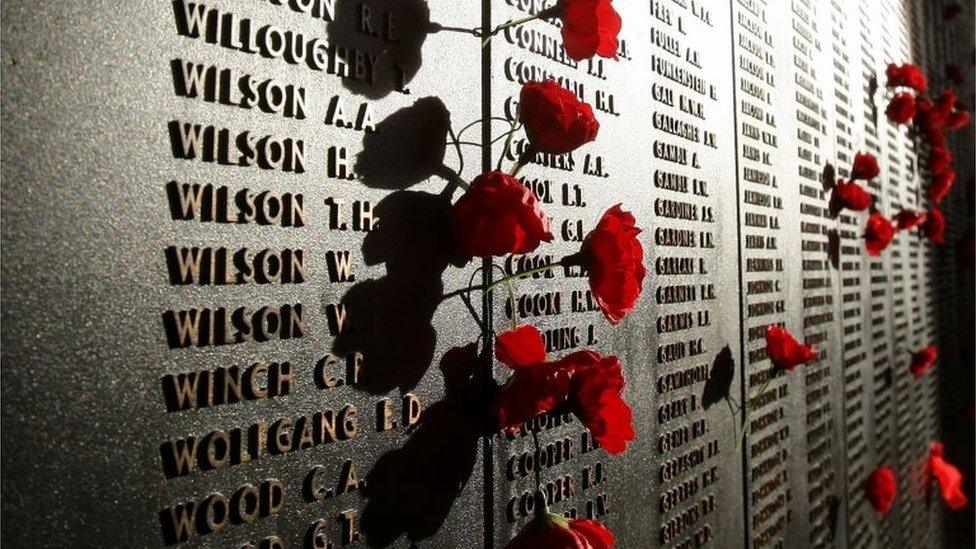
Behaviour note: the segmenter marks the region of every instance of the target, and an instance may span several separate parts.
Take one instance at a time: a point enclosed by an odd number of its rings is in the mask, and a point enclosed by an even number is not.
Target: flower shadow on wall
[[[436,174],[449,181],[457,177],[456,173],[444,165],[448,134],[451,130],[450,114],[443,102],[437,97],[425,97],[418,100],[411,106],[396,111],[378,124],[374,132],[364,134],[362,150],[357,157],[354,170],[363,184],[371,188],[392,190],[404,189],[427,180]]]
[[[373,99],[385,97],[394,91],[408,92],[407,86],[422,66],[422,47],[429,32],[430,12],[425,0],[372,0],[367,4],[358,0],[336,0],[333,20],[327,24],[326,30],[330,47],[338,51],[344,51],[347,70],[343,78],[343,85],[353,93]]]
[[[429,537],[439,530],[469,478],[476,462],[478,445],[484,426],[480,419],[486,406],[484,389],[477,373],[479,365],[476,343],[448,350],[440,361],[440,369],[444,377],[444,398],[424,410],[410,437],[402,447],[384,454],[367,475],[365,493],[368,499],[362,518],[362,528],[371,547],[387,547],[404,534],[414,543]]]
[[[831,191],[836,180],[836,168],[832,163],[826,162],[820,176],[821,187],[824,193]]]
[[[364,357],[363,378],[358,388],[372,394],[384,394],[398,387],[402,393],[416,387],[433,361],[437,337],[432,321],[443,294],[442,275],[449,265],[462,266],[469,260],[458,253],[450,223],[451,200],[456,186],[449,182],[439,194],[404,189],[429,178],[437,172],[454,174],[442,164],[450,123],[449,113],[438,98],[425,98],[385,119],[374,134],[366,134],[356,168],[362,183],[371,188],[397,189],[375,205],[374,215],[379,221],[363,240],[362,253],[366,265],[386,264],[386,276],[358,282],[341,299],[346,313],[345,323],[333,343],[333,352],[339,355],[360,351]]]
[[[364,355],[363,377],[357,388],[372,394],[385,394],[397,388],[403,393],[416,387],[432,363],[436,340],[436,333],[432,321],[445,287],[440,277],[453,259],[449,218],[450,196],[414,191],[396,191],[378,203],[374,212],[382,221],[363,241],[363,254],[366,265],[386,264],[386,276],[357,283],[341,299],[346,315],[345,325],[333,341],[333,352],[340,356],[358,351]]]
[[[726,400],[731,404],[731,389],[734,378],[735,368],[735,361],[730,346],[726,345],[715,357],[702,391],[702,405],[706,409],[719,402]]]
[[[460,254],[450,225],[450,213],[459,175],[443,164],[451,127],[450,114],[439,98],[426,97],[382,120],[374,132],[366,134],[354,170],[365,187],[393,191],[374,206],[374,217],[380,220],[363,241],[362,252],[365,265],[385,264],[386,276],[357,283],[342,298],[348,321],[333,342],[333,352],[340,355],[358,351],[364,355],[362,378],[356,389],[381,396],[398,389],[402,394],[416,387],[433,363],[437,337],[432,318],[443,299],[443,275],[448,266],[462,267],[471,259]],[[485,430],[486,393],[483,381],[476,376],[479,363],[476,342],[446,351],[439,364],[444,381],[443,399],[425,407],[402,446],[382,455],[367,474],[361,529],[370,547],[388,547],[405,535],[412,545],[437,533],[472,473],[477,456],[478,443]],[[407,188],[438,176],[446,181],[443,191],[436,194]]]

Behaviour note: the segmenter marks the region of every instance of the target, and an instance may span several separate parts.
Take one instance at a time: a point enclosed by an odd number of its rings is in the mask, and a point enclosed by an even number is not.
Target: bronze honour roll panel
[[[954,86],[960,105],[973,108],[973,5],[945,0],[615,0],[622,23],[616,51],[577,61],[564,48],[563,24],[552,12],[571,0],[69,0],[37,2],[10,0],[2,5],[2,347],[2,540],[15,547],[502,548],[540,511],[537,487],[552,513],[601,521],[621,548],[958,547],[973,537],[972,508],[948,511],[926,466],[931,444],[941,440],[973,498],[973,127],[947,134],[956,183],[941,202],[932,198],[931,146],[915,128],[887,120],[887,64],[916,63],[927,74],[932,99]],[[490,403],[513,370],[495,358],[496,336],[520,324],[538,327],[549,362],[586,350],[619,359],[635,435],[619,452],[607,452],[572,410],[562,408],[499,432]],[[548,217],[553,238],[531,252],[484,260],[463,255],[450,212],[468,183],[487,170],[511,171]],[[646,275],[634,310],[610,322],[579,263],[555,264],[581,251],[606,211],[618,207],[634,216]],[[534,152],[520,122],[522,86],[549,79],[589,105],[600,127],[595,139],[563,155]],[[946,220],[944,245],[917,229],[899,232],[880,255],[868,256],[863,237],[870,212],[836,208],[834,183],[849,178],[856,153],[873,153],[881,173],[862,184],[880,214],[940,208]],[[774,324],[816,348],[815,358],[787,373],[772,363],[764,335]],[[889,514],[880,516],[865,494],[865,482],[880,465],[893,468],[899,491]],[[939,361],[922,377],[909,372],[910,353],[937,344]],[[532,276],[482,292],[501,277],[532,269]],[[485,30],[515,21],[487,39]]]
[[[515,116],[520,87],[527,81],[554,80],[593,106],[600,125],[597,140],[565,155],[539,155],[518,173],[522,183],[533,189],[551,219],[555,241],[543,252],[515,258],[505,271],[550,263],[575,252],[606,210],[618,204],[635,215],[647,273],[639,306],[617,326],[611,326],[595,306],[586,280],[577,269],[559,269],[520,283],[517,307],[505,293],[495,296],[494,310],[500,326],[513,321],[537,325],[543,331],[550,358],[585,349],[619,356],[626,380],[625,397],[633,410],[636,438],[618,457],[601,450],[573,416],[551,416],[528,423],[514,435],[497,437],[496,531],[499,545],[532,516],[536,468],[551,511],[606,521],[622,547],[737,547],[742,542],[741,465],[735,434],[741,421],[737,281],[737,230],[732,113],[730,22],[727,7],[711,3],[658,1],[614,4],[624,20],[616,60],[596,58],[578,63],[550,45],[559,41],[560,27],[545,23],[504,33],[491,43],[491,114],[511,120]],[[532,15],[553,2],[493,2],[493,24]],[[512,164],[528,144],[516,140],[514,150],[500,160],[503,167]],[[509,368],[499,364],[496,372],[505,380]],[[495,159],[505,152],[500,143],[492,150]],[[523,303],[546,303],[547,307],[524,307]],[[534,433],[540,440],[540,452],[535,452]]]
[[[480,117],[480,49],[468,35],[428,32],[429,23],[474,27],[481,15],[452,2],[317,0],[287,2],[173,1],[4,3],[3,204],[4,208],[4,541],[17,545],[150,547],[166,545],[292,547],[401,546],[414,542],[444,547],[477,545],[483,536],[480,443],[475,396],[479,395],[475,344],[481,335],[459,300],[442,301],[441,294],[466,284],[474,266],[454,255],[447,215],[457,189],[448,181],[461,164],[448,132]],[[471,179],[480,165],[480,147],[465,149],[464,178]]]

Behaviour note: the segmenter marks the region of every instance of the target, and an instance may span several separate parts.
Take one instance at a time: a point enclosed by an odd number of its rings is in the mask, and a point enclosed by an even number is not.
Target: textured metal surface
[[[182,3],[149,0],[133,2],[4,2],[3,229],[4,542],[24,546],[155,546],[163,544],[160,511],[219,491],[229,499],[239,485],[277,478],[285,487],[282,513],[197,538],[198,545],[234,546],[276,535],[289,546],[300,546],[312,521],[325,518],[332,543],[342,544],[340,513],[356,509],[358,528],[376,544],[412,536],[438,546],[473,546],[481,539],[482,486],[478,431],[465,414],[475,364],[448,351],[477,341],[479,332],[458,300],[438,304],[440,292],[466,285],[473,267],[450,266],[440,220],[449,202],[439,195],[446,186],[417,155],[439,142],[446,165],[458,167],[453,148],[445,149],[447,116],[456,129],[479,117],[480,57],[452,55],[464,44],[476,52],[471,36],[443,33],[416,39],[409,14],[427,9],[422,2],[371,2],[376,33],[383,33],[386,13],[397,12],[402,40],[392,46],[356,30],[357,2],[335,1],[336,23],[294,11],[286,4],[213,0],[206,8],[366,52],[389,46],[408,66],[422,50],[421,76],[407,81],[408,94],[390,90],[393,75],[387,67],[370,87],[323,71],[181,35],[177,23]],[[167,440],[329,410],[339,411],[350,403],[358,409],[358,436],[215,470],[166,479],[159,446]],[[301,303],[308,325],[304,338],[181,349],[169,348],[162,318],[165,311]],[[304,250],[307,276],[302,284],[187,286],[169,284],[165,251],[169,246]],[[173,120],[305,140],[305,173],[230,166],[174,158],[167,126]],[[307,222],[301,227],[173,220],[166,187],[171,181],[303,195]],[[296,378],[290,395],[168,413],[161,381],[164,375],[256,363],[290,361]],[[306,88],[304,120],[178,96],[170,63],[177,58]],[[322,390],[315,383],[316,364],[332,351],[345,358],[353,349],[364,352],[363,384]],[[310,504],[303,498],[303,480],[316,464],[326,466],[322,483],[336,491],[344,461],[352,460],[372,497],[367,501],[360,490]],[[370,105],[378,132],[372,133],[327,124],[332,98],[340,97],[351,125],[364,103]],[[480,15],[448,1],[429,5],[431,20],[476,27]],[[400,422],[401,396],[415,394],[426,409],[424,423],[408,435]],[[332,251],[350,251],[355,282],[331,282],[326,254]],[[353,201],[369,201],[381,223],[370,233],[354,230]],[[328,306],[345,303],[351,332],[345,341],[330,334]],[[338,146],[361,181],[329,176],[329,148]],[[377,433],[377,404],[388,396],[398,428]],[[479,169],[480,148],[466,149],[466,179]],[[329,200],[344,201],[338,220],[347,230],[331,229]],[[341,367],[330,374],[348,378]]]
[[[581,220],[584,234],[593,228],[604,211],[618,202],[639,220],[648,273],[641,305],[619,325],[612,328],[599,311],[574,312],[568,307],[575,293],[582,298],[588,290],[586,279],[558,274],[519,285],[521,290],[531,295],[559,294],[563,309],[538,318],[526,318],[553,334],[568,329],[580,337],[568,345],[551,344],[555,357],[585,348],[619,356],[626,376],[626,398],[634,410],[637,438],[620,457],[599,450],[582,451],[585,432],[577,422],[541,427],[541,443],[570,442],[574,456],[542,471],[543,484],[572,483],[572,494],[553,497],[555,510],[603,519],[628,546],[729,543],[742,537],[740,457],[733,449],[738,418],[725,395],[740,382],[733,355],[739,340],[736,307],[737,226],[733,179],[732,100],[729,43],[705,37],[730,35],[727,10],[703,7],[696,17],[688,7],[654,2],[655,16],[648,17],[648,4],[618,5],[625,22],[618,61],[596,60],[572,66],[554,63],[509,39],[493,50],[492,64],[500,80],[492,86],[492,108],[501,114],[523,81],[509,79],[510,67],[543,67],[570,89],[581,88],[583,100],[595,105],[600,127],[598,139],[548,167],[530,163],[519,175],[549,185],[553,202],[546,207],[553,220],[556,243],[545,250],[555,260],[579,250],[581,235],[571,231]],[[528,475],[502,483],[497,513],[499,544],[526,520],[522,514],[510,512],[512,505],[533,492],[533,477]],[[532,448],[532,437],[526,434],[509,444],[499,443],[499,464]],[[561,201],[561,188],[579,186],[585,209]],[[526,16],[526,12],[508,8],[493,14],[497,22]],[[666,273],[668,263],[690,260],[694,271]],[[694,247],[677,246],[679,231],[694,231]],[[695,141],[674,135],[681,123],[698,131]],[[681,326],[680,315],[687,312],[694,321],[683,329],[664,331],[668,326]],[[599,469],[607,479],[588,487],[585,479]],[[542,25],[545,39],[558,39],[558,28]],[[507,321],[501,300],[496,312],[499,323]],[[696,381],[674,383],[684,373]],[[669,296],[692,295],[684,302]]]
[[[349,75],[211,40],[180,26],[184,3],[161,0],[12,2],[2,6],[3,412],[3,540],[13,546],[161,546],[167,509],[275,478],[285,490],[281,512],[196,537],[187,545],[233,547],[277,537],[286,547],[311,546],[307,535],[320,519],[333,546],[500,547],[525,523],[534,483],[532,435],[482,437],[478,417],[491,387],[486,340],[460,300],[439,297],[483,275],[453,253],[443,217],[453,192],[444,178],[461,164],[447,134],[487,115],[510,118],[524,79],[558,78],[596,108],[600,138],[568,156],[521,170],[552,219],[555,241],[538,249],[555,260],[574,251],[608,206],[620,203],[637,216],[649,272],[637,310],[614,328],[595,310],[573,310],[586,297],[586,279],[560,273],[519,283],[521,296],[560,306],[529,309],[520,320],[543,328],[555,357],[586,347],[621,357],[638,437],[620,457],[590,447],[580,422],[551,417],[539,429],[540,442],[555,452],[540,474],[556,512],[599,518],[612,528],[621,547],[957,547],[972,539],[971,512],[947,514],[929,489],[924,463],[931,441],[943,439],[972,489],[973,277],[957,266],[954,247],[971,225],[972,127],[950,138],[959,176],[943,208],[949,223],[945,248],[902,234],[881,258],[866,257],[861,237],[866,214],[829,215],[825,173],[844,177],[856,151],[871,151],[881,160],[882,174],[868,186],[882,212],[928,207],[924,146],[884,118],[886,63],[915,60],[940,92],[946,62],[958,63],[968,75],[962,101],[972,105],[972,10],[943,23],[944,2],[874,1],[653,0],[615,3],[624,19],[619,59],[574,63],[561,54],[558,26],[538,21],[496,37],[485,47],[467,33],[422,33],[426,20],[462,28],[523,17],[553,3],[520,1],[206,2],[228,29],[247,18],[255,29],[270,25],[348,50]],[[303,416],[355,407],[356,436],[168,479],[165,441]],[[302,304],[304,337],[180,348],[167,338],[166,312]],[[175,284],[166,254],[183,248],[303,250],[306,272],[302,283]],[[304,172],[237,166],[180,158],[170,132],[173,121],[303,140]],[[165,396],[167,376],[288,361],[295,377],[288,395],[173,411]],[[176,61],[202,64],[305,89],[304,118],[183,96]],[[223,188],[258,201],[262,192],[301,195],[306,215],[302,226],[177,219],[173,192],[195,184]],[[770,370],[762,336],[769,323],[782,323],[820,349],[819,359],[759,391]],[[465,132],[463,179],[500,160],[503,121]],[[899,497],[889,516],[880,519],[863,496],[865,478],[878,465],[891,465],[899,477]],[[907,352],[932,343],[941,346],[940,366],[918,381],[907,372]],[[474,311],[490,311],[497,331],[511,322],[503,290]],[[303,485],[318,465],[331,497],[310,502]],[[415,396],[422,405],[421,422],[407,431],[402,407]],[[657,272],[668,258],[693,259],[690,275]],[[694,142],[667,131],[674,120],[693,125],[702,137]],[[670,388],[667,375],[705,371],[707,378]],[[693,231],[695,246],[669,246],[671,230]],[[669,303],[668,290],[693,285],[695,299]],[[657,327],[690,312],[693,325],[671,332]],[[335,19],[291,9],[304,4],[328,6]],[[321,368],[344,383],[325,389],[316,381]],[[352,280],[333,262],[348,251]],[[357,351],[363,353],[358,383],[352,377]],[[351,462],[361,483],[348,484]]]

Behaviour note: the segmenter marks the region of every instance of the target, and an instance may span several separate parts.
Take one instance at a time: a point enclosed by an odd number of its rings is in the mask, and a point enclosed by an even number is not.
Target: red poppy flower
[[[876,469],[869,476],[865,488],[866,495],[873,508],[882,516],[886,515],[889,511],[897,494],[897,488],[895,476],[893,471],[890,467],[884,466]]]
[[[870,153],[856,153],[851,170],[850,180],[868,180],[872,179],[878,175],[880,171],[876,157]]]
[[[971,113],[967,110],[961,109],[957,109],[950,114],[945,123],[945,129],[952,131],[957,131],[967,126],[971,120]]]
[[[934,110],[941,120],[945,120],[955,108],[957,101],[957,96],[955,90],[952,88],[947,88],[935,102],[933,105]]]
[[[946,142],[945,135],[941,128],[937,129],[922,129],[921,131],[926,143],[930,146],[944,146]]]
[[[634,439],[635,435],[632,423],[633,415],[631,409],[621,397],[624,384],[619,361],[616,356],[611,355],[604,357],[594,351],[579,351],[566,356],[558,362],[558,367],[568,369],[573,372],[569,402],[574,412],[589,431],[598,444],[611,454],[617,455],[626,449],[626,444]]]
[[[947,79],[957,85],[964,84],[965,78],[960,68],[956,64],[952,63],[948,63],[946,66],[946,75]]]
[[[569,387],[569,372],[556,370],[547,362],[534,367],[518,369],[501,388],[496,395],[490,407],[499,429],[510,432],[517,431],[522,424],[565,403]]]
[[[948,88],[932,106],[927,110],[926,133],[934,133],[934,129],[944,130],[949,128],[950,120],[954,124],[958,124],[962,123],[963,127],[968,121],[965,114],[956,115],[956,111],[957,97],[954,89]],[[929,138],[930,144],[937,139]]]
[[[522,424],[565,403],[570,391],[571,371],[547,362],[544,345],[541,334],[534,326],[522,326],[513,330],[500,333],[497,338],[495,354],[498,360],[513,369],[514,373],[496,395],[491,405],[491,410],[497,421],[500,429],[514,431]]]
[[[512,330],[499,333],[496,339],[495,356],[499,361],[513,369],[526,368],[545,362],[546,358],[545,345],[540,331],[533,325],[522,325]]]
[[[563,25],[562,29],[563,45],[569,57],[577,61],[591,58],[597,55],[607,58],[617,58],[618,41],[617,37],[622,27],[622,19],[613,7],[611,0],[560,0],[557,4],[558,13]]]
[[[931,148],[929,152],[928,159],[929,170],[933,173],[938,173],[942,172],[952,164],[952,154],[945,146],[939,145]]]
[[[927,213],[925,222],[921,226],[923,232],[928,239],[932,242],[940,245],[945,243],[945,229],[946,223],[945,218],[940,209],[936,208],[931,208]]]
[[[895,222],[896,220],[898,230],[908,230],[920,225],[925,221],[925,214],[911,210],[901,210],[895,217]]]
[[[916,111],[915,99],[913,95],[907,92],[901,92],[894,95],[889,102],[885,112],[889,120],[896,124],[905,124],[912,120],[915,115]]]
[[[850,210],[857,211],[862,211],[867,209],[871,204],[873,200],[872,196],[863,188],[853,181],[847,182],[839,179],[834,187],[833,194],[839,205]]]
[[[878,212],[873,212],[867,220],[864,236],[867,253],[872,256],[877,256],[889,245],[894,236],[894,227],[890,221]]]
[[[606,211],[596,226],[585,239],[581,250],[584,266],[588,274],[591,291],[597,303],[610,323],[616,324],[633,309],[642,291],[642,287],[646,272],[643,262],[643,249],[637,237],[641,231],[636,227],[634,216],[629,212],[624,212],[619,204]]]
[[[523,85],[520,95],[519,119],[525,125],[525,129],[533,148],[539,151],[554,154],[567,153],[596,138],[599,128],[590,105],[581,101],[570,91],[562,87],[553,80],[541,82],[530,81]]]
[[[535,250],[542,241],[551,241],[553,236],[550,230],[549,220],[540,208],[535,194],[513,177],[502,172],[492,171],[478,176],[453,207],[451,214],[453,229],[462,250],[468,255],[480,257],[499,256],[511,253],[522,254]]]
[[[783,327],[776,325],[767,326],[765,337],[767,354],[775,366],[792,372],[796,366],[807,363],[817,357],[817,352],[813,347],[800,343]]]
[[[569,520],[564,517],[543,511],[535,517],[506,545],[506,549],[609,549],[614,546],[615,541],[611,532],[599,522],[586,519],[577,519]]]
[[[920,93],[925,93],[927,89],[927,79],[919,67],[913,64],[905,64],[901,65],[889,64],[886,70],[887,82],[887,86],[892,87],[909,87],[914,89]]]
[[[944,450],[942,443],[937,442],[932,445],[928,462],[928,470],[930,474],[938,483],[941,496],[946,505],[952,510],[957,511],[965,508],[968,504],[968,499],[963,490],[963,477],[957,468],[943,458]]]
[[[578,351],[553,362],[547,362],[542,336],[537,328],[524,325],[498,335],[495,352],[498,360],[515,370],[513,375],[499,391],[491,405],[491,410],[502,430],[515,431],[523,423],[563,405],[576,414],[598,443],[611,454],[624,452],[627,442],[634,439],[631,410],[621,397],[624,381],[619,360],[614,356],[604,356],[592,351]]]
[[[923,97],[916,100],[916,112],[914,120],[914,125],[926,138],[930,144],[941,144],[944,138],[941,133],[946,121],[946,116],[949,112],[943,113],[943,108],[938,108],[937,105],[928,98]]]
[[[569,522],[569,528],[586,539],[593,549],[609,549],[615,544],[615,540],[611,532],[602,524],[594,520],[584,519],[576,519]]]
[[[927,195],[934,203],[938,204],[942,202],[954,183],[956,174],[954,170],[950,168],[933,175],[932,180],[927,190]]]
[[[923,376],[926,371],[934,365],[938,358],[938,351],[936,346],[930,345],[917,352],[913,353],[909,367],[909,371],[914,377],[919,378]]]
[[[523,423],[564,403],[569,395],[571,371],[554,367],[552,363],[547,363],[544,341],[538,329],[529,325],[522,325],[515,329],[498,334],[495,351],[496,358],[514,370],[514,374],[500,390],[492,403],[491,407],[501,429],[508,430],[515,430]]]

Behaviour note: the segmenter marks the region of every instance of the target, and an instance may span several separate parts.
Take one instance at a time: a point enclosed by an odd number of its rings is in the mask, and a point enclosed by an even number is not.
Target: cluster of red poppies
[[[947,507],[952,510],[960,510],[968,506],[968,499],[962,488],[963,478],[958,468],[944,459],[943,443],[936,442],[931,446],[926,468],[927,474],[937,482],[940,494]],[[897,483],[894,471],[890,467],[884,466],[876,469],[869,476],[865,486],[866,497],[874,509],[883,516],[889,512],[897,494]]]
[[[888,88],[910,90],[895,92],[886,109],[886,116],[895,124],[906,124],[910,122],[927,147],[927,163],[932,179],[926,194],[935,205],[924,213],[904,209],[896,215],[894,224],[878,212],[874,212],[868,220],[865,232],[866,247],[870,255],[877,255],[890,243],[896,230],[908,230],[918,226],[929,240],[937,244],[944,244],[945,218],[938,206],[950,190],[956,176],[951,152],[945,147],[945,131],[958,131],[970,123],[971,117],[968,111],[958,107],[954,90],[948,89],[935,101],[926,96],[928,85],[927,78],[916,65],[908,64],[898,65],[890,64],[886,71]],[[969,502],[962,490],[962,477],[957,468],[945,460],[941,442],[932,446],[928,463],[929,474],[938,482],[942,498],[950,509],[957,510],[965,507]],[[891,467],[879,467],[869,476],[865,489],[869,502],[882,516],[888,512],[897,493],[896,479]],[[871,203],[870,195],[853,183],[838,182],[834,195],[842,206],[854,210],[865,210]],[[938,352],[936,346],[928,346],[913,354],[909,369],[910,373],[918,379],[937,362]],[[949,78],[957,83],[963,80],[957,67],[949,65],[946,70]],[[858,154],[852,172],[858,172],[858,161],[877,166],[873,156],[868,163]]]
[[[600,129],[590,106],[553,81],[525,83],[520,94],[518,120],[524,127],[529,144],[509,174],[496,169],[478,176],[452,209],[452,225],[461,249],[472,257],[485,257],[530,253],[553,238],[549,222],[535,195],[514,176],[538,154],[566,154],[595,139]],[[590,432],[596,442],[613,455],[622,453],[635,436],[632,411],[622,397],[624,379],[618,358],[586,349],[550,361],[540,331],[532,325],[520,325],[497,335],[495,357],[513,371],[490,405],[499,429],[514,433],[526,422],[548,412],[572,412]],[[579,266],[587,275],[593,297],[608,321],[615,325],[634,308],[641,293],[646,272],[634,216],[617,205],[607,210],[577,252],[540,268],[513,274],[483,289],[559,267]],[[969,112],[955,107],[955,96],[950,90],[935,103],[924,96],[927,85],[924,75],[913,66],[891,66],[888,70],[888,86],[914,89],[920,96],[905,92],[896,93],[887,109],[888,118],[900,124],[913,120],[930,144],[929,168],[936,177],[928,193],[937,205],[953,182],[950,152],[944,146],[944,130],[956,130],[969,123]],[[490,34],[539,18],[560,18],[564,45],[570,58],[616,57],[621,19],[608,0],[559,0],[554,6],[535,15],[498,26]],[[536,492],[536,515],[508,545],[509,549],[549,547],[609,548],[615,543],[611,532],[596,520],[569,519],[548,512],[543,494]],[[864,237],[869,255],[878,255],[891,241],[896,231],[919,226],[932,241],[942,243],[945,221],[937,207],[926,213],[900,211],[894,224],[875,210],[868,219]],[[832,196],[838,206],[859,212],[872,207],[872,196],[856,182],[870,180],[879,174],[878,162],[872,154],[856,154],[848,181],[838,180]],[[817,357],[817,350],[796,340],[787,330],[774,324],[766,330],[766,351],[775,367],[789,372]],[[933,446],[928,466],[948,505],[954,509],[967,505],[958,470],[943,460],[941,443]],[[871,475],[867,489],[872,504],[887,511],[896,492],[893,471],[883,467]],[[918,378],[936,362],[938,350],[930,346],[914,354],[908,370]],[[506,151],[516,129],[513,125],[505,145]]]
[[[478,175],[452,208],[451,224],[461,251],[480,258],[530,253],[553,238],[549,221],[535,194],[514,176],[538,154],[566,154],[596,139],[600,127],[590,106],[552,80],[541,82],[527,82],[521,89],[517,116],[530,143],[508,174],[499,169]],[[618,358],[585,349],[551,361],[547,356],[542,335],[535,326],[522,325],[496,335],[495,356],[512,370],[512,374],[496,395],[490,408],[500,430],[516,432],[524,423],[545,413],[568,412],[575,414],[600,446],[612,454],[621,454],[635,437],[632,411],[622,397],[624,379]],[[587,274],[593,298],[609,322],[615,325],[634,308],[642,291],[646,270],[635,218],[618,204],[607,210],[577,252],[542,267],[510,275],[482,289],[487,290],[552,268],[578,266]],[[598,56],[616,58],[621,19],[608,0],[559,0],[554,6],[529,17],[504,23],[492,30],[491,35],[537,18],[560,18],[563,44],[568,56],[576,61]],[[548,512],[543,494],[537,491],[534,517],[507,546],[511,548],[579,548],[608,549],[615,543],[611,532],[596,520],[569,519]],[[505,156],[516,128],[514,122],[505,142]]]
[[[792,371],[799,365],[807,363],[817,357],[817,351],[811,346],[801,343],[785,329],[776,325],[770,325],[766,332],[766,348],[767,354],[774,366],[788,372]],[[947,506],[953,510],[963,509],[969,502],[962,489],[962,477],[958,469],[943,458],[942,443],[935,443],[932,448],[928,463],[928,474],[938,482],[940,493]],[[890,508],[897,492],[896,480],[893,470],[889,467],[879,467],[869,477],[865,487],[867,497],[872,506],[882,515],[886,514]],[[919,378],[934,365],[938,357],[938,352],[936,346],[928,346],[913,354],[908,369],[913,376]]]
[[[589,350],[575,352],[555,361],[548,361],[540,331],[533,326],[525,325],[499,334],[496,346],[496,357],[515,372],[501,390],[492,404],[492,410],[501,428],[507,431],[517,431],[523,423],[543,413],[563,409],[573,412],[590,432],[598,444],[611,454],[621,454],[635,435],[632,423],[632,412],[621,396],[624,385],[620,362],[616,356],[604,356]]]
[[[873,209],[867,220],[863,234],[866,252],[872,256],[878,256],[891,243],[897,232],[920,227],[924,235],[937,244],[944,244],[945,219],[939,208],[933,208],[924,213],[903,209],[896,215],[893,222],[876,209]],[[875,156],[869,153],[856,153],[849,180],[838,179],[833,188],[832,205],[838,209],[847,209],[853,211],[865,211],[873,206],[873,197],[856,180],[869,181],[878,175],[879,167]]]
[[[769,325],[766,331],[765,338],[767,355],[775,367],[791,372],[798,366],[817,358],[817,352],[814,347],[801,343],[786,329],[777,325]],[[938,352],[937,347],[930,345],[912,354],[908,369],[914,377],[920,378],[935,364],[938,358]]]
[[[873,203],[873,198],[867,190],[857,183],[858,180],[869,181],[874,178],[881,172],[876,157],[869,153],[856,153],[850,172],[850,177],[848,181],[840,178],[834,183],[831,208],[859,211],[867,210]],[[864,232],[865,246],[868,254],[874,256],[879,254],[893,239],[895,232],[894,225],[875,209],[868,218]]]
[[[931,447],[926,469],[930,479],[934,479],[938,484],[941,496],[947,507],[953,510],[960,510],[968,506],[968,499],[962,488],[963,478],[957,467],[945,460],[942,443],[934,443]],[[897,494],[897,485],[895,473],[890,467],[881,466],[870,474],[865,485],[865,495],[872,506],[882,517],[888,513]],[[909,367],[910,373],[918,379],[934,365],[938,358],[938,352],[936,346],[928,346],[913,354]]]
[[[934,205],[926,213],[904,210],[896,216],[896,225],[899,230],[907,230],[917,226],[929,240],[937,244],[944,244],[945,218],[938,206],[949,192],[956,178],[952,155],[945,145],[945,132],[961,130],[971,122],[970,112],[958,105],[955,91],[949,87],[936,101],[927,96],[928,80],[919,67],[912,64],[895,65],[890,63],[886,70],[888,88],[908,90],[895,92],[886,109],[886,116],[895,124],[911,124],[927,146],[927,163],[932,179],[926,194]],[[949,65],[946,70],[951,80],[957,82],[962,81],[960,71],[954,65]],[[881,233],[892,232],[882,226],[887,220],[880,216],[875,222]]]
[[[765,340],[767,354],[774,366],[788,372],[792,371],[799,365],[807,363],[817,357],[817,351],[811,346],[801,343],[785,329],[776,325],[772,325],[767,328]],[[962,489],[962,476],[958,469],[943,458],[943,447],[941,443],[935,443],[932,447],[927,467],[929,475],[938,483],[941,496],[948,507],[953,510],[960,510],[968,505],[968,500]],[[884,466],[877,469],[870,475],[865,486],[866,495],[872,506],[882,515],[888,513],[897,492],[896,480],[892,468]],[[908,369],[913,376],[919,378],[934,365],[938,357],[938,352],[936,346],[928,346],[913,354]]]

